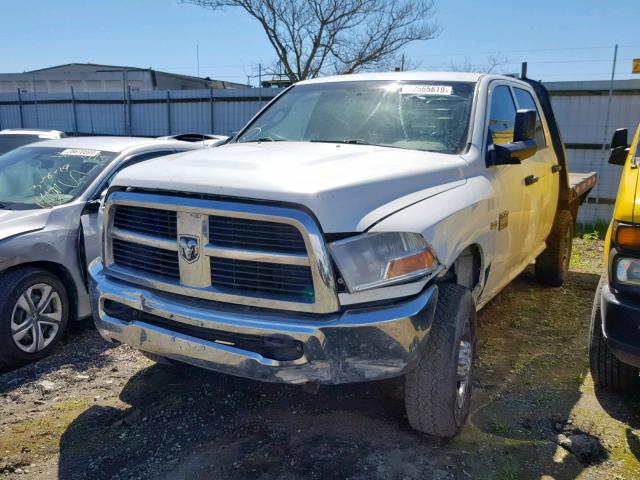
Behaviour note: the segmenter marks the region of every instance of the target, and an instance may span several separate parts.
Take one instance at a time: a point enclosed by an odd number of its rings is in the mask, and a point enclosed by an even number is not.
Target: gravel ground
[[[480,347],[471,418],[461,435],[447,443],[415,433],[408,426],[400,397],[401,383],[395,381],[322,388],[314,394],[300,387],[259,383],[184,366],[158,366],[127,346],[110,347],[91,327],[69,335],[54,355],[38,364],[0,375],[0,478],[109,478],[344,479],[567,479],[572,478],[631,479],[640,477],[640,401],[636,398],[618,398],[594,391],[587,367],[587,335],[590,309],[601,266],[601,242],[577,240],[572,262],[572,272],[566,286],[555,290],[537,286],[529,269],[480,312]]]

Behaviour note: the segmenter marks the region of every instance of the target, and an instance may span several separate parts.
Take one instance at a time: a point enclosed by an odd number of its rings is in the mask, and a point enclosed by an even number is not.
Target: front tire
[[[405,406],[409,424],[418,431],[442,438],[451,438],[460,431],[469,414],[474,362],[477,342],[475,305],[471,292],[464,287],[451,283],[441,283],[439,287],[437,305],[433,323],[426,346],[416,367],[405,376]]]
[[[0,369],[12,369],[41,359],[49,355],[62,336],[67,324],[69,313],[68,295],[62,282],[53,274],[45,270],[37,268],[22,268],[3,274],[0,278]]]
[[[591,374],[595,385],[604,389],[616,392],[625,393],[630,391],[637,384],[639,375],[639,369],[630,365],[621,362],[610,350],[607,345],[602,333],[601,300],[601,292],[603,287],[607,281],[604,275],[600,280],[595,296],[591,317],[590,329],[589,360]]]

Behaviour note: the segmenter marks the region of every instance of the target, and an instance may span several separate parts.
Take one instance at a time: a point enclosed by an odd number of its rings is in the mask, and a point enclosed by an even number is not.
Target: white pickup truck
[[[539,83],[502,76],[465,73],[400,73],[348,75],[303,81],[287,89],[263,109],[226,146],[158,159],[125,169],[113,181],[103,204],[103,257],[90,266],[95,321],[100,334],[109,341],[130,344],[158,361],[179,361],[225,373],[271,382],[336,384],[405,376],[405,403],[409,423],[418,431],[449,438],[459,431],[469,411],[473,366],[477,348],[476,312],[534,260],[539,281],[560,286],[567,272],[576,211],[595,182],[595,174],[569,176],[563,147],[546,91]]]

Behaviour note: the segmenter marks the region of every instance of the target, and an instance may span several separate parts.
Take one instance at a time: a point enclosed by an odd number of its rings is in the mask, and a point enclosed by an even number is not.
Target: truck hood
[[[360,145],[298,142],[264,142],[259,143],[232,144],[209,150],[197,150],[148,161],[125,169],[114,178],[112,185],[147,189],[197,193],[299,204],[305,206],[315,214],[325,232],[342,232],[363,231],[382,218],[407,206],[465,183],[465,162],[460,156],[392,148]]]
[[[0,241],[4,239],[28,232],[42,229],[46,226],[51,210],[49,209],[39,209],[37,210],[0,210]]]

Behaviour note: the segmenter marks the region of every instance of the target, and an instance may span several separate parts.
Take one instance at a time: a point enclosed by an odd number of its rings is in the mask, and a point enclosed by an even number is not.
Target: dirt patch
[[[156,365],[126,346],[110,347],[91,329],[69,336],[56,354],[40,363],[0,376],[0,474],[10,478],[128,478],[389,479],[507,479],[640,478],[640,401],[595,393],[587,368],[587,331],[593,296],[601,269],[601,241],[577,240],[572,261],[572,270],[567,285],[557,290],[536,285],[531,269],[524,273],[480,313],[480,350],[471,417],[461,436],[447,443],[412,432],[407,423],[396,381],[322,388],[314,395],[298,387],[254,382],[192,368]]]

